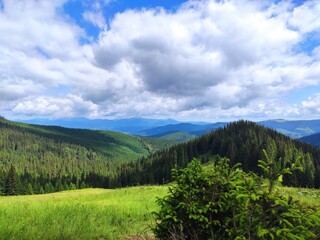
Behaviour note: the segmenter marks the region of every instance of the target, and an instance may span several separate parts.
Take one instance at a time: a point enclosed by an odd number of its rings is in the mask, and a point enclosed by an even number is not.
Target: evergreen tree
[[[305,207],[290,197],[283,196],[277,191],[272,190],[283,174],[290,174],[292,169],[282,169],[274,160],[269,158],[265,152],[266,159],[258,162],[267,179],[262,178],[251,172],[247,173],[239,169],[239,165],[229,166],[229,159],[220,159],[206,169],[196,160],[192,161],[186,169],[173,169],[174,185],[170,186],[168,195],[156,201],[160,206],[160,211],[155,213],[156,219],[156,225],[153,231],[158,239],[172,240],[183,239],[187,240],[202,239],[214,239],[225,240],[229,239],[244,240],[248,239],[263,240],[275,239],[280,240],[316,239],[319,229],[320,219],[316,209]]]
[[[30,184],[32,183],[28,183],[26,193],[28,195],[33,195],[34,194],[32,185]]]
[[[314,180],[314,184],[315,188],[320,188],[320,166],[317,166],[315,173]]]
[[[54,187],[51,183],[50,181],[49,183],[47,183],[45,184],[45,188],[44,189],[46,193],[51,193],[55,191]]]
[[[18,191],[17,190],[17,178],[15,169],[13,165],[11,165],[11,166],[8,173],[5,184],[5,194],[8,195],[17,195]]]
[[[5,193],[5,183],[6,175],[4,169],[0,167],[0,196],[4,195]]]

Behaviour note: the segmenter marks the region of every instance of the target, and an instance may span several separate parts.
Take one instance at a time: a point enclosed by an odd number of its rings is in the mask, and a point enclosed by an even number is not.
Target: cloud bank
[[[173,12],[160,7],[155,9],[129,9],[116,15],[108,22],[104,15],[102,6],[108,7],[109,1],[88,7],[82,14],[83,19],[98,27],[100,32],[96,41],[62,9],[66,1],[59,0],[51,1],[8,1],[3,1],[0,13],[0,34],[7,37],[0,38],[0,111],[12,112],[12,116],[37,116],[44,117],[85,116],[94,118],[113,117],[171,117],[183,120],[202,120],[213,121],[224,119],[248,118],[252,119],[269,118],[315,118],[320,117],[318,94],[306,96],[304,102],[287,102],[286,97],[292,94],[299,94],[299,90],[312,86],[320,89],[320,1],[308,1],[299,6],[287,1],[274,2],[268,1],[188,1]]]

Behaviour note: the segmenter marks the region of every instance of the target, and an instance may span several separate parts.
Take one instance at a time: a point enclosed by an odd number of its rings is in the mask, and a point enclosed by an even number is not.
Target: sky
[[[66,118],[81,117],[106,119],[139,117],[150,118],[171,118],[184,121],[228,121],[240,119],[258,120],[269,119],[320,119],[320,1],[254,0],[199,0],[195,1],[167,0],[0,0],[0,115],[10,119],[53,118]]]

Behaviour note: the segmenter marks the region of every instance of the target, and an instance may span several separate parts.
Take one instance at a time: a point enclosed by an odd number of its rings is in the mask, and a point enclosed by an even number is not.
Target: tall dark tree
[[[320,166],[317,166],[315,173],[314,180],[314,184],[315,188],[320,188]]]
[[[5,194],[5,186],[6,174],[3,168],[1,166],[0,169],[0,196]]]
[[[18,191],[17,186],[17,177],[15,169],[13,165],[11,165],[11,166],[8,173],[5,184],[5,194],[8,195],[17,195]]]

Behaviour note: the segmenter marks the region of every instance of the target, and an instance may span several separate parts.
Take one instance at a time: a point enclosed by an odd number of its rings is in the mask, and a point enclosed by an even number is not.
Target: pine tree
[[[17,195],[17,178],[15,169],[13,165],[12,164],[9,170],[5,184],[5,194],[8,195]]]
[[[4,195],[5,193],[5,181],[6,177],[4,169],[0,167],[0,196]]]
[[[320,166],[317,166],[315,173],[314,180],[314,184],[315,188],[320,188]]]
[[[34,194],[32,185],[30,184],[32,183],[28,183],[26,191],[27,196],[28,195],[33,195]]]

